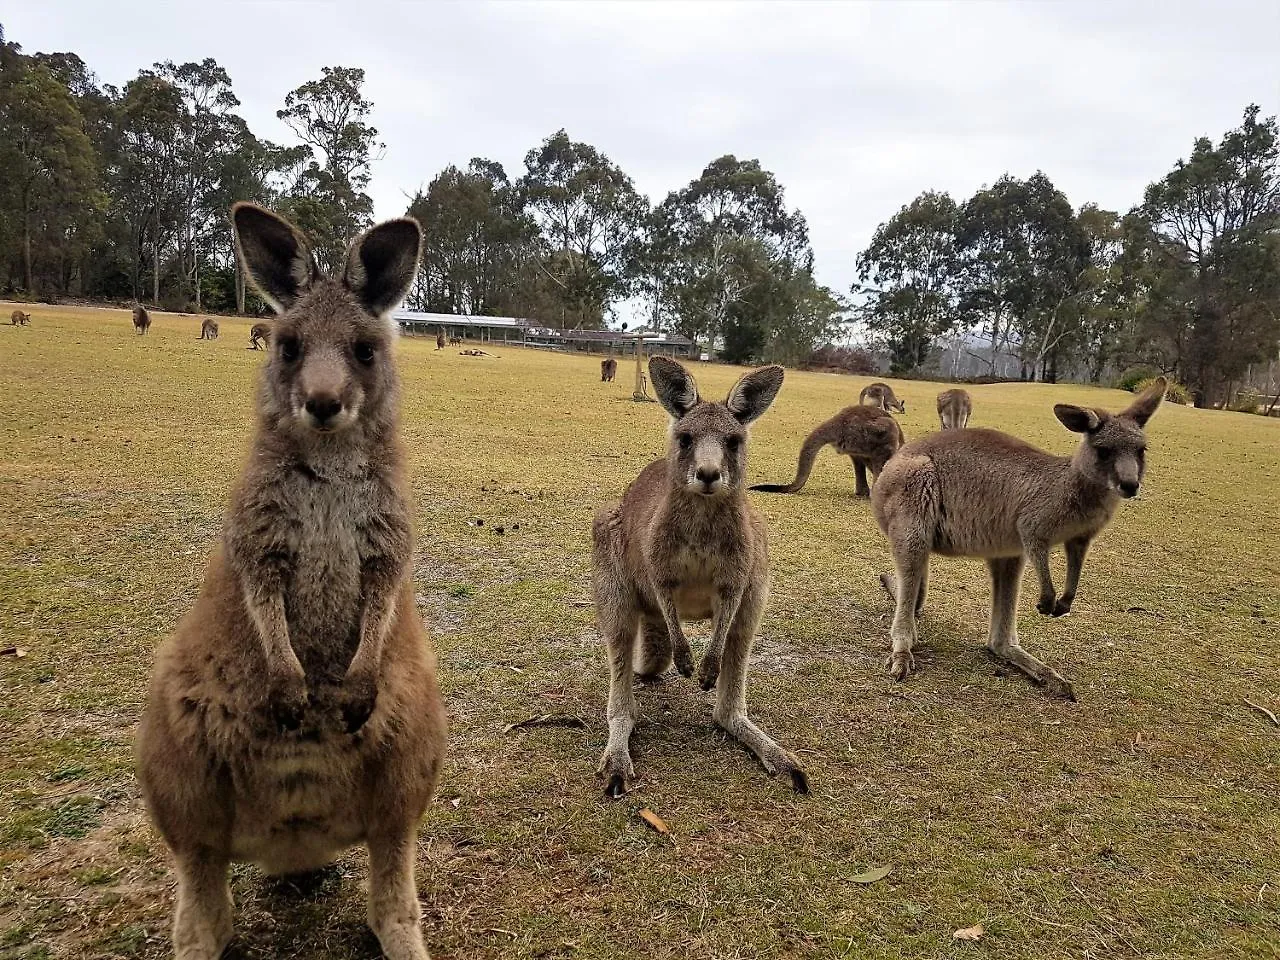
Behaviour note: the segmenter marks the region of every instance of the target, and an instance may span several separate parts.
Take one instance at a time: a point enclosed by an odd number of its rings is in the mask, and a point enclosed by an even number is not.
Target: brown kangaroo
[[[617,360],[611,357],[601,360],[601,378],[602,382],[612,382],[616,376],[617,366]]]
[[[895,411],[901,414],[906,414],[905,402],[899,401],[890,386],[882,382],[876,382],[864,387],[859,396],[859,405],[868,403],[886,412]]]
[[[410,509],[399,430],[398,389],[387,311],[400,301],[415,278],[421,231],[413,220],[393,220],[372,228],[350,245],[340,278],[323,277],[300,232],[261,207],[241,203],[231,209],[236,248],[244,273],[279,315],[258,395],[259,428],[194,607],[159,651],[138,740],[139,775],[148,808],[174,859],[179,880],[173,943],[178,960],[216,960],[232,935],[232,904],[226,878],[230,861],[253,861],[272,874],[314,871],[357,842],[369,847],[368,921],[390,960],[427,960],[414,879],[417,824],[433,791],[445,748],[445,717],[437,686],[434,658],[413,598]]]
[[[798,493],[806,483],[817,455],[824,446],[833,445],[838,452],[851,458],[855,470],[856,484],[855,497],[867,498],[871,494],[866,471],[871,470],[872,479],[878,478],[885,465],[905,441],[902,430],[894,418],[877,406],[850,406],[813,430],[801,447],[795,479],[790,484],[760,484],[750,487],[752,491]]]
[[[1071,682],[1020,647],[1016,625],[1016,607],[1024,565],[1029,556],[1040,580],[1040,613],[1058,617],[1071,611],[1088,545],[1114,515],[1121,499],[1136,497],[1144,474],[1146,441],[1144,426],[1160,404],[1166,385],[1161,378],[1118,415],[1061,403],[1054,407],[1055,416],[1070,430],[1084,435],[1073,457],[1055,456],[998,431],[980,428],[937,432],[905,446],[886,468],[872,494],[873,512],[892,549],[897,575],[882,575],[881,582],[896,598],[889,673],[900,681],[914,670],[912,647],[926,596],[930,554],[986,558],[994,587],[988,649],[1058,696],[1075,699]],[[1066,586],[1057,601],[1047,558],[1052,545],[1065,542],[1067,558]]]
[[[27,325],[30,321],[30,314],[16,309],[11,313],[11,325]]]
[[[148,331],[151,324],[151,319],[147,310],[139,304],[133,308],[132,315],[132,321],[136,332],[140,335],[145,335]]]
[[[202,321],[199,339],[206,340],[213,340],[218,338],[219,332],[219,325],[215,319],[207,317]]]
[[[972,401],[969,393],[960,388],[946,390],[937,395],[937,411],[940,419],[941,429],[962,429],[966,427],[972,413]]]
[[[782,386],[783,368],[772,365],[743,376],[723,403],[702,401],[693,378],[675,360],[654,356],[648,366],[658,399],[672,418],[666,457],[648,464],[626,490],[620,503],[599,511],[593,524],[594,590],[599,627],[608,645],[610,685],[607,713],[609,739],[598,770],[607,780],[606,795],[622,797],[635,775],[628,744],[637,715],[632,676],[657,677],[674,661],[681,676],[693,676],[693,659],[681,621],[712,619],[712,634],[698,671],[703,690],[717,687],[714,722],[751,750],[770,774],[787,773],[796,792],[808,792],[807,777],[796,759],[747,718],[746,689],[749,653],[767,597],[769,574],[765,526],[743,493],[748,426],[766,411]]]
[[[260,322],[252,325],[250,332],[250,348],[254,350],[265,349],[269,344],[272,328],[270,324]]]
[[[442,329],[438,331],[436,341],[436,349],[439,350],[444,349],[446,345],[446,339]]]

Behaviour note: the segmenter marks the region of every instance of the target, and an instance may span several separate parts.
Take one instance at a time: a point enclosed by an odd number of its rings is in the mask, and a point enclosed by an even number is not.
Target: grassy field
[[[1280,711],[1280,421],[1166,405],[1151,422],[1148,482],[1092,550],[1073,615],[1045,620],[1023,596],[1020,627],[1026,646],[1075,681],[1079,704],[1054,701],[983,654],[989,591],[981,561],[936,560],[916,677],[896,686],[883,673],[890,608],[875,579],[888,565],[887,549],[845,460],[827,451],[800,496],[753,495],[771,530],[774,587],[755,655],[749,700],[762,725],[806,762],[814,795],[799,798],[710,725],[710,696],[678,676],[639,692],[644,717],[632,743],[640,788],[621,802],[606,802],[593,770],[604,742],[605,667],[589,598],[589,518],[662,448],[666,417],[657,405],[632,403],[630,366],[602,385],[597,360],[496,347],[500,359],[466,358],[421,339],[400,345],[418,534],[416,589],[436,642],[452,724],[451,757],[420,835],[419,889],[436,958],[925,958],[1280,957],[1280,730],[1244,701]],[[221,340],[197,342],[198,318],[157,315],[149,337],[134,337],[125,311],[33,307],[29,328],[0,326],[0,647],[17,645],[26,656],[0,655],[0,958],[166,957],[173,886],[163,848],[144,818],[131,768],[131,741],[155,647],[192,602],[252,425],[251,388],[265,354],[246,350],[248,324],[223,318]],[[237,867],[237,958],[374,958],[377,944],[363,926],[364,855],[353,852],[304,891]],[[812,426],[855,398],[866,380],[789,372],[778,401],[753,432],[750,481],[790,479],[800,441]],[[1006,384],[974,388],[974,425],[997,426],[1063,454],[1075,443],[1050,413],[1057,400],[1119,408],[1127,394],[1075,386]],[[934,429],[934,383],[901,382],[908,438]],[[722,397],[741,370],[700,365],[702,393]],[[637,815],[646,806],[670,824],[670,836],[654,833]],[[506,727],[548,713],[568,725]],[[954,941],[953,931],[981,923],[980,942]],[[876,866],[893,871],[870,885],[858,876]]]

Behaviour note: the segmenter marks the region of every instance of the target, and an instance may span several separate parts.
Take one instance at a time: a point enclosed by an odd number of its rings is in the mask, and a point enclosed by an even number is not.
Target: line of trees
[[[1197,138],[1190,156],[1146,189],[1142,202],[1123,215],[1088,203],[1076,210],[1043,172],[1022,180],[1006,175],[960,204],[944,193],[924,192],[882,225],[858,259],[857,314],[898,373],[933,372],[949,357],[952,374],[961,361],[987,375],[1053,380],[1063,377],[1097,382],[1129,366],[1147,365],[1188,385],[1201,405],[1225,402],[1252,365],[1275,361],[1280,347],[1280,145],[1275,117],[1261,119],[1257,105],[1248,107],[1238,128],[1228,131],[1218,143]]]
[[[438,312],[520,316],[555,327],[600,328],[625,301],[651,325],[717,348],[726,360],[824,364],[859,332],[897,374],[1103,380],[1132,365],[1145,364],[1189,384],[1202,404],[1221,402],[1251,365],[1275,360],[1280,342],[1280,174],[1278,125],[1252,105],[1218,143],[1204,138],[1126,214],[1071,203],[1043,172],[1022,180],[1007,174],[961,203],[944,193],[924,192],[878,228],[856,263],[858,279],[848,299],[816,282],[806,219],[787,204],[782,185],[758,161],[726,155],[713,160],[686,185],[652,204],[609,156],[559,130],[527,153],[518,175],[483,157],[441,171],[407,206],[426,229],[423,268],[408,301],[411,307]],[[248,198],[281,210],[308,233],[324,266],[334,266],[351,238],[371,222],[370,168],[382,152],[360,68],[333,66],[287,94],[277,115],[295,141],[280,145],[256,136],[239,114],[230,76],[216,61],[153,64],[121,88],[101,84],[75,53],[27,54],[0,31],[0,290],[27,296],[146,301],[171,310],[260,310],[238,275],[225,212],[232,201]]]

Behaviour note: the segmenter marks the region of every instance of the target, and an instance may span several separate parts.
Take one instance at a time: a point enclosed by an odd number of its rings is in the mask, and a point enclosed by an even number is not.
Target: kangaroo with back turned
[[[1088,545],[1113,516],[1121,500],[1136,497],[1145,471],[1145,426],[1160,404],[1167,384],[1162,378],[1118,414],[1066,404],[1055,405],[1054,414],[1070,430],[1084,435],[1073,457],[1055,456],[1001,432],[980,428],[941,431],[906,445],[888,465],[871,495],[875,515],[890,544],[897,575],[882,575],[881,582],[896,598],[889,672],[900,681],[914,670],[913,646],[926,595],[930,555],[983,557],[988,563],[993,589],[988,649],[1058,696],[1075,699],[1071,682],[1020,647],[1016,624],[1016,609],[1022,572],[1029,557],[1041,583],[1037,611],[1058,617],[1071,611]],[[1056,597],[1048,560],[1051,547],[1065,542],[1067,570],[1064,592]]]
[[[606,358],[601,361],[601,378],[602,382],[612,382],[616,376],[617,366],[617,361],[614,357]]]
[[[941,429],[962,429],[966,427],[972,412],[972,401],[968,392],[962,389],[957,388],[944,391],[938,394],[937,401],[937,411],[939,416]]]
[[[827,445],[832,445],[839,453],[850,457],[854,467],[856,482],[855,496],[865,498],[871,496],[867,475],[869,470],[873,479],[878,478],[885,465],[905,441],[902,430],[894,418],[877,406],[850,406],[814,429],[804,442],[800,451],[795,478],[788,484],[760,484],[750,487],[754,491],[796,493],[804,487],[818,453]]]
[[[766,411],[782,386],[783,368],[771,365],[742,377],[723,403],[702,401],[693,378],[674,359],[653,357],[648,368],[658,399],[671,417],[667,455],[644,468],[618,503],[597,513],[593,527],[594,590],[599,627],[608,647],[610,682],[607,712],[608,742],[598,770],[607,780],[606,794],[621,797],[635,775],[628,745],[637,714],[632,675],[651,678],[662,674],[673,661],[682,676],[693,676],[693,657],[681,622],[712,619],[712,634],[697,672],[702,689],[717,688],[713,717],[716,723],[753,752],[768,772],[789,774],[795,791],[808,792],[807,778],[798,761],[747,717],[746,689],[749,654],[767,597],[769,574],[766,527],[743,493],[748,426]]]
[[[902,414],[906,413],[905,402],[899,401],[889,385],[882,382],[875,382],[862,389],[859,396],[859,404],[869,404],[880,409],[885,412],[893,411]]]
[[[132,320],[136,333],[140,335],[145,335],[148,331],[151,324],[151,319],[147,310],[140,305],[136,305],[133,309],[132,314]]]
[[[432,653],[413,598],[410,508],[399,428],[399,391],[387,314],[403,297],[415,277],[420,247],[419,225],[404,218],[376,226],[352,242],[339,278],[323,277],[302,235],[286,221],[252,204],[236,204],[232,217],[237,253],[246,275],[279,315],[258,393],[258,431],[194,607],[159,651],[138,741],[140,782],[152,817],[172,853],[179,879],[173,944],[178,960],[216,960],[232,936],[232,906],[226,875],[231,861],[253,861],[272,874],[314,871],[356,843],[369,849],[368,922],[390,960],[427,960],[414,877],[417,826],[436,783],[445,745],[445,722]]]

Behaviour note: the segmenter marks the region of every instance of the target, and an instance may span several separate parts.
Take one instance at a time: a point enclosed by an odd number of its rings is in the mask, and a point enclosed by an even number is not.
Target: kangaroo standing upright
[[[616,376],[617,366],[617,361],[614,357],[606,358],[601,361],[601,378],[602,382],[612,382]]]
[[[140,780],[150,813],[173,854],[179,881],[173,943],[178,960],[216,960],[232,935],[232,907],[226,872],[231,861],[253,861],[272,874],[313,871],[356,843],[369,847],[368,920],[386,956],[394,960],[427,960],[414,879],[417,824],[433,791],[445,747],[445,721],[429,642],[414,603],[410,510],[398,424],[398,386],[386,313],[401,300],[415,277],[421,234],[414,220],[394,220],[374,227],[352,243],[339,279],[322,276],[300,232],[279,217],[251,204],[236,204],[232,216],[237,252],[245,273],[279,314],[258,396],[259,427],[196,604],[159,652],[138,740]]]
[[[941,429],[962,429],[966,427],[972,412],[972,401],[969,393],[960,388],[946,390],[937,395],[937,411],[939,416]]]
[[[872,494],[873,512],[892,549],[897,576],[884,575],[881,582],[896,598],[889,673],[900,681],[915,669],[912,649],[926,596],[930,554],[982,557],[987,560],[994,589],[988,649],[1058,696],[1075,699],[1071,682],[1020,647],[1016,625],[1016,607],[1024,565],[1029,557],[1041,582],[1038,612],[1059,617],[1071,610],[1089,543],[1112,518],[1121,500],[1136,496],[1145,471],[1146,424],[1161,402],[1167,383],[1161,378],[1118,415],[1061,403],[1054,407],[1055,416],[1069,429],[1084,436],[1073,457],[1055,456],[998,431],[979,428],[941,431],[905,446],[886,468]],[[1048,559],[1050,548],[1065,542],[1067,558],[1066,585],[1056,600]]]
[[[132,315],[132,321],[136,332],[140,335],[145,335],[148,331],[151,324],[151,319],[147,310],[139,304],[133,308]]]
[[[766,527],[743,493],[748,426],[767,410],[781,387],[784,369],[773,365],[743,376],[723,403],[702,401],[693,378],[674,359],[653,357],[648,369],[659,400],[672,418],[666,457],[648,464],[626,490],[621,502],[598,512],[593,525],[594,591],[599,625],[609,650],[608,742],[598,770],[607,780],[606,794],[621,797],[635,775],[628,745],[637,714],[632,676],[657,677],[674,661],[681,676],[693,676],[693,657],[681,621],[712,619],[712,635],[698,671],[702,689],[717,688],[713,720],[753,752],[770,774],[787,773],[796,792],[808,792],[807,778],[798,761],[747,718],[746,689],[749,653],[767,597],[769,576]]]
[[[814,429],[806,439],[800,451],[795,479],[790,484],[758,484],[749,489],[756,491],[790,493],[799,492],[806,483],[817,455],[825,445],[833,445],[839,453],[850,457],[855,470],[856,485],[855,496],[865,498],[871,496],[867,475],[869,469],[873,479],[877,479],[885,465],[905,441],[901,428],[895,419],[878,406],[850,406]]]
[[[899,401],[889,385],[882,382],[875,382],[862,389],[859,396],[859,404],[869,404],[886,412],[895,411],[901,414],[906,413],[905,402]]]

